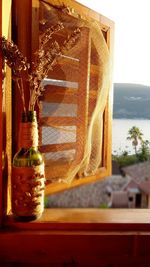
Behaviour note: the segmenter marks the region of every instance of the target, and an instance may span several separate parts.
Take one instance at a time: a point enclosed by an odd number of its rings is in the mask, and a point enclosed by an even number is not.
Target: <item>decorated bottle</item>
[[[44,167],[44,163],[42,155],[38,149],[38,131],[36,113],[35,111],[31,111],[22,114],[22,121],[20,126],[19,137],[19,151],[15,155],[13,159],[12,176],[12,212],[16,219],[23,221],[28,221],[36,219],[41,216],[44,208],[44,188],[45,182]]]

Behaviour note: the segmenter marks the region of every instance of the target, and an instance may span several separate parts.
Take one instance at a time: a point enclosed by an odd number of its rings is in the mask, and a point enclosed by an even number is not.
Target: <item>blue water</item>
[[[134,152],[132,145],[132,141],[130,141],[126,140],[126,139],[128,135],[128,130],[134,126],[138,127],[141,131],[143,134],[143,139],[145,140],[149,140],[150,142],[150,120],[134,119],[115,119],[114,118],[113,123],[112,146],[112,153],[115,154],[120,154],[124,151],[128,151],[129,154],[135,153]],[[137,147],[140,148],[140,146]]]

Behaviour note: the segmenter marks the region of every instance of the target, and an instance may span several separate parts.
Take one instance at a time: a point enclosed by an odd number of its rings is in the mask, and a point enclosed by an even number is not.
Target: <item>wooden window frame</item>
[[[19,15],[17,19],[16,27],[17,35],[21,37],[22,40],[31,40],[31,42],[29,41],[27,46],[25,42],[18,41],[19,48],[20,48],[24,55],[26,55],[29,59],[33,57],[33,53],[37,48],[39,42],[38,37],[39,27],[38,29],[39,15],[39,0],[33,0],[32,1],[26,0],[21,0],[23,1],[13,0],[14,4],[17,5],[19,11]],[[84,177],[86,178],[75,179],[71,184],[67,185],[66,183],[48,184],[45,190],[45,195],[49,195],[67,189],[86,184],[102,179],[104,177],[111,175],[111,138],[112,116],[112,88],[110,88],[108,99],[104,114],[104,127],[103,150],[103,162],[97,174],[92,176]],[[68,0],[63,2],[77,12],[81,16],[89,16],[97,21],[101,26],[101,28],[104,33],[106,40],[110,53],[110,57],[113,62],[113,45],[114,27],[114,23],[110,20],[103,16],[83,6],[77,2],[72,0]],[[18,116],[14,116],[14,121],[16,122],[15,133],[19,126],[19,120]],[[26,13],[32,9],[32,13],[28,14],[28,20]],[[16,99],[20,98],[19,97],[17,91],[16,93]],[[16,135],[14,143],[17,143],[17,137]],[[21,106],[18,106],[18,110],[21,110]],[[57,3],[61,3],[64,1],[62,0]],[[12,16],[15,18],[17,13]],[[49,1],[53,3],[54,0]],[[32,35],[32,40],[30,39]],[[56,3],[58,2],[54,1]]]
[[[35,34],[36,30],[38,31],[38,29],[35,30],[36,21],[38,21],[39,17],[38,11],[39,5],[39,0],[31,0],[13,0],[12,18],[14,18],[13,23],[13,27],[18,36],[22,36],[18,40],[18,45],[23,54],[31,60],[33,52],[37,47],[38,42],[37,38],[38,34]],[[104,116],[105,128],[105,133],[103,147],[104,145],[103,165],[98,175],[86,177],[85,179],[76,179],[71,185],[61,184],[53,185],[53,184],[46,188],[45,193],[46,195],[50,193],[52,194],[59,191],[67,189],[84,184],[90,183],[102,178],[111,174],[111,141],[108,136],[111,136],[111,130],[112,108],[112,90],[109,95],[107,106],[105,110]],[[91,18],[96,19],[100,24],[102,29],[105,33],[111,57],[112,59],[113,53],[113,33],[114,27],[113,22],[101,15],[89,9],[87,14],[87,8],[78,3],[71,0],[67,0],[67,4],[73,8],[82,16],[82,12],[85,16],[91,16]],[[14,135],[13,143],[17,143],[17,137],[16,133],[19,126],[20,117],[15,115],[12,119],[13,123],[12,135]],[[17,106],[19,112],[22,109],[20,101],[17,101]],[[17,89],[15,92],[15,102],[19,97],[19,93]],[[23,40],[30,40],[33,34],[32,42],[28,41],[28,47],[25,42],[20,41]],[[8,212],[10,205],[10,198],[6,208]],[[16,109],[16,105],[14,105],[14,114],[17,114]],[[1,179],[1,190],[3,187],[3,179]],[[11,142],[10,139],[11,135],[9,132],[9,143]],[[8,183],[10,187],[10,176]],[[11,132],[11,125],[8,131]],[[5,201],[2,199],[0,205],[2,205],[1,203]],[[11,158],[8,163],[11,164]],[[28,13],[28,21],[26,18]],[[29,10],[33,11],[30,14]],[[32,26],[30,29],[30,22]],[[13,126],[15,121],[15,127]],[[9,83],[9,87],[11,86]],[[3,193],[0,195],[4,195]],[[10,114],[10,107],[9,112]],[[3,210],[4,208],[0,209]]]
[[[0,227],[2,223],[3,210],[3,206],[2,205],[3,201],[2,197],[3,195],[2,178],[2,131],[0,131]],[[0,129],[2,129],[2,71],[0,71],[0,119],[1,117],[0,122]],[[2,34],[2,0],[0,3],[0,37]],[[2,58],[0,54],[0,69],[2,69]]]
[[[3,217],[4,208],[3,204],[4,186],[4,182],[2,174],[2,131],[0,131],[0,212],[0,262],[9,263],[17,262],[38,263],[69,262],[77,261],[79,263],[90,263],[94,262],[98,264],[106,264],[110,263],[118,265],[123,262],[126,264],[143,264],[148,267],[147,263],[150,262],[150,251],[149,247],[150,237],[150,214],[149,210],[144,210],[133,209],[129,210],[123,209],[108,210],[92,209],[51,209],[45,210],[41,218],[35,222],[27,223],[15,222],[11,216]],[[0,90],[0,105],[2,100],[2,90]],[[2,119],[2,110],[0,107],[0,116]],[[0,127],[2,130],[2,120],[0,120]],[[0,13],[0,26],[2,21]],[[0,56],[0,68],[2,62]],[[0,87],[2,78],[0,75]],[[3,1],[0,1],[1,6]],[[41,245],[39,247],[39,241]],[[0,33],[1,35],[1,26]]]

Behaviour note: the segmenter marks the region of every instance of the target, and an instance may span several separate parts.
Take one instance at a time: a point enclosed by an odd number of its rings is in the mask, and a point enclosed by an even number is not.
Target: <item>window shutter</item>
[[[95,181],[111,174],[111,137],[112,95],[111,84],[102,90],[99,90],[100,85],[104,87],[107,70],[105,66],[105,75],[103,75],[103,60],[101,60],[105,51],[104,47],[107,43],[107,51],[109,48],[109,58],[112,62],[113,42],[113,22],[101,15],[85,7],[74,1],[70,0],[65,1],[61,0],[57,1],[49,0],[32,0],[32,7],[26,26],[27,30],[27,36],[29,39],[29,32],[28,27],[31,27],[31,40],[28,39],[22,46],[27,50],[27,56],[31,51],[31,56],[34,60],[34,51],[39,47],[41,34],[44,30],[60,21],[64,24],[64,29],[54,34],[53,39],[48,42],[47,49],[55,39],[60,45],[74,29],[80,28],[80,37],[76,44],[66,53],[59,57],[56,63],[48,73],[48,77],[43,81],[45,84],[45,90],[40,102],[39,111],[39,123],[40,149],[44,154],[46,166],[46,173],[47,183],[45,193],[46,195],[77,186]],[[95,157],[94,153],[99,153],[99,159],[98,163],[94,162],[93,164],[97,164],[97,169],[89,172],[89,170],[93,157]],[[91,135],[91,154],[87,153],[88,146],[89,130],[93,122],[95,130]],[[20,3],[30,7],[31,1],[23,1]],[[97,51],[103,39],[102,53]],[[95,113],[95,107],[102,110],[101,113]],[[97,115],[97,120],[94,121],[93,113]],[[21,32],[22,26],[17,25]],[[21,13],[16,15],[21,17]],[[98,127],[100,122],[101,128]]]
[[[88,112],[89,82],[89,68],[90,64],[89,59],[89,54],[91,49],[90,44],[90,36],[89,29],[85,28],[81,31],[80,49],[81,53],[75,58],[71,57],[60,60],[53,70],[48,76],[53,77],[54,81],[50,79],[51,85],[46,86],[43,101],[41,101],[41,109],[39,123],[41,127],[41,143],[42,141],[41,150],[45,153],[46,173],[47,180],[55,181],[59,177],[65,177],[71,169],[75,168],[81,161],[83,157],[85,146],[85,138],[87,130],[87,126],[88,120],[87,116]],[[44,116],[47,112],[49,116]],[[58,68],[59,73],[56,72]],[[66,74],[67,69],[67,76]]]

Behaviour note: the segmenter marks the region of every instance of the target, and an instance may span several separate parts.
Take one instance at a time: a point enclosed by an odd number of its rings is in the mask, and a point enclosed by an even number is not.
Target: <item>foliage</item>
[[[138,154],[137,155],[138,160],[141,162],[147,161],[150,160],[150,143],[147,139],[146,141],[143,141],[141,145],[141,147]]]
[[[138,127],[133,126],[130,130],[129,128],[128,135],[130,135],[126,138],[129,140],[132,140],[132,143],[135,150],[135,154],[131,155],[129,155],[127,151],[123,151],[121,155],[112,155],[112,159],[118,163],[120,169],[123,167],[142,162],[150,160],[150,142],[147,140],[143,140],[143,134],[139,129]],[[137,151],[138,140],[139,142],[140,140],[140,149]]]
[[[110,208],[109,207],[107,203],[101,203],[99,207],[99,208],[104,209]]]
[[[134,164],[138,162],[137,156],[135,154],[133,155],[127,155],[129,154],[124,152],[120,155],[114,155],[113,154],[112,159],[118,163],[120,169],[123,167],[128,166]]]
[[[45,208],[49,208],[49,200],[47,196],[45,196],[44,199],[44,206]]]
[[[128,135],[127,140],[131,140],[132,142],[133,148],[134,146],[135,154],[137,154],[137,148],[139,141],[142,142],[143,140],[142,138],[143,134],[138,127],[134,126],[133,127],[129,129],[128,133],[129,137]]]

